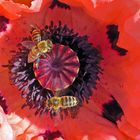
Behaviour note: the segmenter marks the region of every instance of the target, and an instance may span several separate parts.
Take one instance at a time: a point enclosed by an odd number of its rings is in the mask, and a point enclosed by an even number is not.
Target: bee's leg
[[[55,115],[54,125],[56,128],[61,120],[60,113],[60,109],[56,110],[54,110],[55,114]]]
[[[56,96],[60,96],[61,95],[61,91],[56,91],[55,94]]]
[[[58,115],[60,113],[60,109],[56,109],[58,110],[55,110],[56,115]]]
[[[53,120],[54,117],[54,114],[53,109],[50,108],[49,110],[50,116]]]
[[[38,70],[40,60],[39,57],[36,61],[36,67]]]
[[[46,54],[42,54],[43,57],[46,58],[47,58],[47,55]]]

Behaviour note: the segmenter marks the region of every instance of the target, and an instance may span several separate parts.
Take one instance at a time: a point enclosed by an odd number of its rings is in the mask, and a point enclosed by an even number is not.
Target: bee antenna
[[[36,26],[32,24],[29,26],[32,27],[32,28]]]

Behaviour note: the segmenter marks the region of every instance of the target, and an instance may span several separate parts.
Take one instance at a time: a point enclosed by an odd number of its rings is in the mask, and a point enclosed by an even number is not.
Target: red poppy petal
[[[112,61],[108,61],[108,63],[104,64],[105,74],[104,76],[103,74],[103,82],[102,87],[103,86],[105,90],[109,91],[109,94],[113,94],[121,105],[123,109],[126,116],[130,123],[136,127],[139,128],[139,106],[140,108],[139,101],[139,84],[140,82],[138,78],[139,68],[140,63],[139,62],[140,51],[139,50],[139,38],[138,34],[140,33],[139,28],[139,4],[137,1],[133,1],[129,2],[124,0],[125,1],[115,1],[111,2],[111,3],[98,5],[93,11],[91,16],[93,16],[106,22],[116,23],[119,25],[120,35],[118,45],[124,47],[129,50],[128,51],[128,55],[124,58],[117,58],[116,54],[112,54],[115,56],[110,56]],[[101,102],[102,96],[98,95]],[[107,82],[108,86],[104,86],[107,80]],[[120,82],[116,86],[116,81]],[[117,72],[120,76],[116,75]],[[127,131],[125,128],[124,132]],[[109,56],[106,56],[106,60],[107,58]],[[119,64],[115,62],[117,62],[118,60]],[[102,11],[106,11],[107,12],[102,12]],[[114,71],[114,67],[116,68]],[[124,73],[125,75],[121,74]]]
[[[133,38],[128,34],[124,32],[123,31],[122,38],[120,38],[120,44],[126,45],[129,49],[129,53],[127,59],[123,64],[123,70],[126,71],[125,74],[125,78],[124,85],[123,90],[124,88],[124,92],[123,96],[121,95],[119,95],[120,104],[121,104],[123,108],[128,122],[132,124],[132,126],[134,126],[140,129],[139,115],[140,113],[139,111],[140,105],[138,100],[140,96],[139,95],[139,81],[140,83],[138,76],[139,71],[140,67],[139,68],[140,64],[139,59],[140,53],[139,55],[140,50],[139,47],[139,43]],[[123,40],[124,37],[127,41]],[[125,69],[126,67],[127,69],[127,70]]]
[[[84,137],[88,137],[88,139],[102,140],[108,140],[110,136],[120,140],[126,140],[127,138],[117,130],[116,126],[111,123],[108,121],[102,118],[99,114],[98,110],[93,102],[92,102],[90,103],[81,109],[76,119],[67,119],[62,122],[62,124],[60,123],[61,124],[57,126],[63,133],[64,137],[65,137],[69,140],[73,139],[76,140],[82,140],[82,137],[84,140]]]
[[[21,4],[24,4],[30,7],[31,5],[32,0],[20,1],[22,0],[13,0],[13,2]]]
[[[140,23],[140,10],[138,10],[134,15],[128,18],[125,22],[124,28],[127,34],[128,33],[131,37],[132,35],[132,38],[136,39],[137,42],[140,42],[140,40],[138,38],[140,31],[139,27]]]
[[[124,112],[128,122],[130,123],[131,129],[133,129],[140,128],[139,121],[139,107],[140,109],[139,100],[139,84],[140,82],[138,78],[139,68],[140,63],[139,62],[139,56],[140,56],[138,36],[137,36],[139,32],[138,23],[139,25],[138,15],[139,11],[137,10],[138,6],[138,4],[136,3],[132,3],[132,5],[123,5],[126,2],[124,1],[123,0],[124,3],[119,2],[124,6],[123,7],[125,11],[124,13],[122,9],[122,11],[121,16],[118,17],[114,19],[112,18],[109,19],[113,21],[119,25],[120,35],[118,45],[124,47],[128,50],[128,54],[123,58],[117,58],[116,56],[112,57],[114,61],[109,61],[104,68],[105,68],[105,72],[105,77],[101,78],[101,82],[103,79],[104,83],[103,86],[109,93],[114,95],[117,100],[120,104]],[[127,132],[127,129],[123,129],[126,134],[126,132],[131,135],[133,135],[133,133],[131,134],[130,131]],[[114,63],[116,58],[119,63]],[[104,85],[106,80],[108,85]],[[119,84],[115,84],[117,83],[114,81],[118,81]],[[139,134],[139,129],[137,129],[136,132],[138,131]],[[113,10],[117,10],[119,9],[115,9]],[[118,72],[119,76],[117,74]],[[133,15],[132,17],[130,16]],[[115,66],[115,71],[114,68]]]
[[[139,140],[140,136],[140,129],[138,129],[130,124],[126,119],[127,118],[123,117],[122,116],[121,121],[118,121],[118,126],[120,130],[121,131],[131,138],[138,140]]]
[[[42,0],[36,0],[31,2],[31,6],[29,8],[27,5],[18,3],[14,3],[12,0],[8,1],[2,0],[0,3],[0,11],[1,15],[5,16],[11,19],[13,19],[17,18],[21,16],[21,12],[38,12],[40,9],[42,2]],[[30,3],[30,1],[27,2]]]

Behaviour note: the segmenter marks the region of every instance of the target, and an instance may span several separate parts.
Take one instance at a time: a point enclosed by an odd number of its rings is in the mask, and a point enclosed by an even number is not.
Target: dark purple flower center
[[[37,108],[36,114],[42,114],[50,112],[50,116],[54,117],[56,114],[46,106],[46,102],[56,95],[55,93],[59,93],[59,97],[66,96],[71,96],[75,97],[78,101],[78,105],[68,108],[64,109],[60,109],[60,115],[62,119],[64,115],[70,114],[73,119],[78,112],[79,109],[85,100],[87,103],[93,92],[92,88],[96,88],[96,83],[99,78],[99,74],[102,70],[100,67],[101,56],[99,51],[92,44],[88,42],[88,38],[86,35],[82,36],[75,32],[66,25],[62,25],[60,21],[57,26],[51,21],[50,25],[46,25],[44,29],[41,30],[41,39],[46,40],[48,39],[52,41],[53,45],[52,51],[40,56],[36,61],[32,63],[28,63],[28,56],[30,49],[19,44],[19,51],[13,52],[12,58],[9,62],[10,78],[14,84],[18,87],[21,93],[22,97],[26,99],[26,103],[22,107],[28,106],[31,108]],[[26,40],[31,41],[31,37]]]

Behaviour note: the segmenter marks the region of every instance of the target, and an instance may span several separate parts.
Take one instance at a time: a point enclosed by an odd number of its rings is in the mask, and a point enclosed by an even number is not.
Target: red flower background
[[[1,0],[0,5],[0,11],[2,14],[3,15],[10,18],[11,19],[15,19],[21,16],[22,15],[19,13],[28,12],[26,13],[35,12],[39,11],[42,3],[42,0],[34,0],[36,1],[29,0],[25,1],[15,0],[11,1],[13,0]]]
[[[49,8],[51,1],[44,1],[39,12],[35,13],[25,13],[25,10],[20,9],[13,14],[21,14],[21,17],[14,20],[10,20],[11,30],[3,35],[0,39],[0,64],[3,65],[8,63],[8,61],[11,57],[10,50],[17,50],[17,44],[25,37],[29,36],[30,25],[34,23],[40,26],[41,28],[52,21],[57,24],[60,19],[62,24],[66,24],[80,34],[89,36],[89,42],[93,43],[93,46],[99,49],[104,59],[102,60],[101,65],[103,69],[103,74],[100,75],[100,79],[97,84],[97,89],[93,91],[93,95],[88,104],[83,105],[75,119],[73,119],[68,116],[63,121],[57,120],[57,125],[47,116],[34,116],[34,110],[24,109],[20,109],[24,101],[20,96],[18,89],[10,84],[8,70],[5,68],[1,67],[0,82],[0,89],[6,99],[10,112],[14,112],[20,116],[28,118],[32,123],[41,128],[48,128],[52,131],[59,129],[66,140],[82,140],[86,139],[93,140],[123,140],[140,139],[140,108],[139,97],[140,99],[139,76],[140,64],[139,59],[140,55],[139,44],[139,35],[140,31],[139,26],[140,23],[139,18],[139,13],[140,3],[136,0],[129,1],[125,0],[104,1],[96,0],[98,1],[84,0],[60,0],[70,5],[71,9],[67,10],[57,7],[56,6],[53,10]],[[114,97],[120,105],[125,115],[118,121],[116,125],[102,117],[102,113],[103,107],[101,106],[111,100],[110,94]],[[108,24],[114,24],[118,25],[120,33],[119,39],[117,45],[122,47],[128,50],[128,53],[124,56],[119,56],[117,52],[112,49],[108,37],[106,33]],[[15,15],[11,15],[11,12],[7,12],[9,7],[5,7],[5,9],[0,9],[2,15],[7,16],[12,19],[16,17]],[[3,7],[2,3],[1,7]]]

